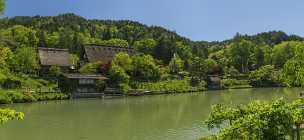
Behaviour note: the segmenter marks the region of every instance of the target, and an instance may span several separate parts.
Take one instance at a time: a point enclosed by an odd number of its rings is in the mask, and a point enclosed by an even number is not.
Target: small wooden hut
[[[208,89],[213,90],[217,90],[221,89],[221,79],[219,75],[208,75],[207,81],[208,87]]]
[[[102,96],[104,91],[106,87],[106,82],[105,82],[108,78],[102,75],[96,75],[98,74],[92,75],[93,74],[88,75],[76,74],[62,74],[64,75],[60,76],[58,84],[62,92],[69,94],[74,98],[89,97],[95,97]]]

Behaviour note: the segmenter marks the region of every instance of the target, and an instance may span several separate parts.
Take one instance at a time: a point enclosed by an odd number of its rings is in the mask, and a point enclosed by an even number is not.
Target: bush
[[[13,103],[13,102],[10,97],[6,94],[1,93],[0,96],[0,104],[9,104]]]
[[[257,101],[245,105],[234,107],[226,106],[219,104],[212,107],[212,111],[209,117],[205,122],[209,129],[219,128],[220,130],[217,134],[213,136],[209,136],[201,140],[215,139],[218,140],[280,140],[284,140],[291,135],[292,129],[295,123],[304,119],[304,110],[299,107],[304,105],[304,100],[300,100],[288,103],[281,99],[270,102],[270,103]]]
[[[202,82],[196,86],[191,86],[190,80],[186,79],[187,80],[175,80],[163,81],[154,83],[150,83],[144,82],[146,83],[140,83],[137,85],[137,89],[147,90],[156,91],[160,91],[175,92],[179,92],[196,91],[200,91],[205,89],[206,82]]]
[[[83,66],[79,69],[79,72],[82,74],[95,74],[101,71],[102,63],[103,62],[97,61],[99,62],[89,63],[88,63]]]
[[[244,85],[248,85],[248,83],[249,85],[248,80],[244,80],[230,79],[223,79],[221,82],[222,86],[227,87],[237,86]]]
[[[249,79],[250,85],[251,85],[255,87],[261,87],[274,86],[278,83],[275,77],[276,77],[274,70],[274,66],[270,65],[267,65],[262,67],[257,70],[250,72]]]

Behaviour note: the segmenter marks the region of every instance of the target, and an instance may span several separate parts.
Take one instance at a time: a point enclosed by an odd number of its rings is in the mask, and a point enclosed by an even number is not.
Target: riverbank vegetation
[[[209,117],[206,121],[206,124],[210,130],[211,129],[217,128],[220,130],[216,134],[202,138],[201,140],[245,140],[249,139],[256,140],[268,140],[273,139],[280,140],[292,139],[294,135],[293,131],[294,127],[297,122],[303,121],[304,117],[304,113],[302,108],[301,108],[304,104],[303,100],[298,100],[291,103],[288,103],[282,99],[281,99],[270,102],[265,102],[257,101],[250,103],[246,105],[242,105],[235,107],[227,106],[218,104],[212,107],[212,111]]]

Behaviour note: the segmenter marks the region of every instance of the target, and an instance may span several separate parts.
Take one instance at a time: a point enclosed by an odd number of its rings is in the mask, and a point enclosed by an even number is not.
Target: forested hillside
[[[49,16],[43,17],[39,16],[31,17],[21,16],[9,18],[4,18],[0,20],[0,31],[1,61],[1,66],[13,73],[31,75],[36,75],[39,70],[39,64],[37,58],[36,47],[68,48],[76,59],[83,44],[96,44],[128,47],[132,47],[142,54],[131,57],[120,54],[115,58],[112,69],[108,74],[114,79],[119,79],[111,82],[118,84],[122,82],[126,85],[147,87],[143,85],[136,85],[140,82],[156,82],[179,79],[187,77],[191,79],[191,84],[206,80],[208,74],[216,74],[224,77],[224,86],[228,86],[236,84],[249,84],[253,86],[285,85],[292,86],[299,86],[303,85],[302,78],[294,75],[299,73],[288,73],[290,70],[302,72],[296,65],[303,62],[298,61],[302,56],[301,49],[304,48],[302,37],[294,35],[289,35],[281,31],[276,31],[266,32],[254,35],[242,35],[237,33],[231,40],[209,42],[205,41],[193,41],[177,34],[164,28],[155,26],[149,26],[133,21],[89,20],[74,14],[64,14],[56,16]],[[90,64],[80,69],[80,72],[87,72],[86,68],[99,67],[99,64]],[[239,77],[245,77],[249,82],[240,79]],[[125,65],[131,65],[127,69]],[[96,72],[91,70],[89,72]]]

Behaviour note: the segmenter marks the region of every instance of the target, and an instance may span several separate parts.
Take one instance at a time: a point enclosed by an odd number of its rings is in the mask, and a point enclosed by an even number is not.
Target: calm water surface
[[[22,121],[13,121],[0,126],[0,140],[195,140],[202,136],[209,133],[203,124],[203,120],[207,118],[210,111],[211,105],[219,103],[230,104],[243,104],[255,99],[265,100],[269,100],[281,97],[284,97],[289,100],[293,100],[297,98],[301,89],[275,88],[269,88],[265,89],[244,89],[220,91],[211,91],[200,93],[172,95],[166,95],[109,99],[80,100],[68,101],[42,102],[30,104],[21,104],[9,105],[9,107],[25,112],[26,118]]]

